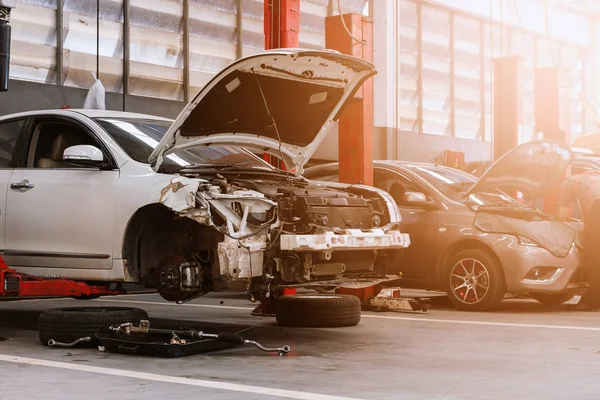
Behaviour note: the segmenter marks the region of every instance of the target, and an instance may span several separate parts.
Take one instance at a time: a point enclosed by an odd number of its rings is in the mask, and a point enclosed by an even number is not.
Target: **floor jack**
[[[114,295],[125,294],[124,290],[120,288],[118,284],[110,286],[100,285],[90,285],[84,282],[62,279],[45,279],[17,272],[9,267],[0,255],[0,297],[19,299],[37,297],[89,297],[101,295]]]

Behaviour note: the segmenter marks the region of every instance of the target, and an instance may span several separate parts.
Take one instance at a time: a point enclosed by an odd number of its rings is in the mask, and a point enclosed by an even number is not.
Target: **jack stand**
[[[275,306],[275,302],[278,297],[293,295],[297,293],[297,289],[288,288],[284,288],[274,292],[268,297],[261,299],[260,303],[250,314],[254,316],[271,317],[276,317]]]
[[[429,299],[423,298],[404,298],[400,297],[401,288],[382,288],[378,286],[365,287],[367,288],[356,289],[340,288],[336,290],[336,293],[353,295],[357,297],[361,300],[363,311],[375,311],[382,312],[386,311],[403,312],[426,312],[429,307]]]
[[[407,312],[411,313],[418,312],[426,312],[429,308],[429,299],[425,298],[400,298],[400,288],[384,288],[378,295],[369,299],[368,306],[362,308],[366,310],[383,312],[381,311]]]

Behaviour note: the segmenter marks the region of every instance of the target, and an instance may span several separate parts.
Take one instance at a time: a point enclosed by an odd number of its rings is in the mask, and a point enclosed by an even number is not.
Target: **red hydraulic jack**
[[[117,295],[126,293],[121,289],[111,289],[106,286],[89,285],[83,282],[60,279],[45,279],[16,272],[15,270],[9,268],[2,257],[0,257],[0,298],[7,297],[18,299],[36,297],[85,297],[99,295]]]
[[[296,288],[284,288],[274,292],[268,297],[260,300],[260,304],[252,311],[251,315],[256,316],[263,316],[274,317],[276,313],[275,308],[275,303],[277,298],[279,297],[298,294]]]

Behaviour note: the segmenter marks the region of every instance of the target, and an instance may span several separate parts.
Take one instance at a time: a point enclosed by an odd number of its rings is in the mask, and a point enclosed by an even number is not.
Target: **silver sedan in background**
[[[453,168],[433,164],[396,161],[374,161],[374,186],[388,191],[397,203],[402,213],[402,231],[411,234],[411,247],[390,255],[389,272],[402,272],[403,286],[445,291],[454,305],[461,310],[481,311],[493,308],[508,294],[528,295],[545,304],[560,304],[586,288],[585,275],[579,267],[578,222],[560,223],[529,204],[550,192],[573,159],[573,153],[568,147],[549,142],[530,142],[515,148],[489,167],[481,178]],[[307,178],[317,180],[338,181],[338,163],[310,167],[304,172]],[[519,191],[526,201],[519,201],[507,194]]]

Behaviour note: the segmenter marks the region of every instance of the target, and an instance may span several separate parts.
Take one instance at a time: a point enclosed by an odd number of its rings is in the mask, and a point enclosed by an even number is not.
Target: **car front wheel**
[[[505,287],[504,276],[500,265],[489,253],[480,249],[471,249],[458,252],[446,267],[445,279],[445,288],[450,300],[456,308],[466,311],[484,311],[492,309],[501,302],[505,294]]]

